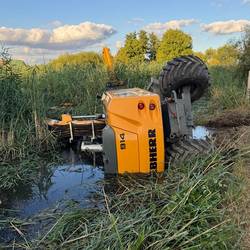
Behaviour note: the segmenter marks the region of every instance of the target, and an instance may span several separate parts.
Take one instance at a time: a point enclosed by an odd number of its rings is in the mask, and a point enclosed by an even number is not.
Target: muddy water
[[[100,166],[93,167],[92,165],[86,163],[82,163],[78,157],[72,150],[70,150],[63,152],[63,157],[67,163],[47,169],[41,170],[34,183],[24,186],[19,186],[15,193],[10,193],[0,194],[0,198],[1,202],[0,207],[0,250],[1,248],[1,242],[6,244],[12,242],[13,240],[22,241],[22,238],[15,231],[5,226],[1,226],[1,220],[5,220],[9,217],[28,221],[32,221],[32,225],[27,225],[25,237],[28,239],[35,238],[44,227],[45,223],[40,221],[41,218],[48,219],[47,215],[52,218],[54,213],[71,210],[73,205],[74,208],[85,207],[98,207],[102,206],[102,201],[98,198],[98,194],[102,192],[104,174]],[[48,227],[48,220],[46,224]]]
[[[4,208],[17,210],[17,215],[22,218],[29,217],[41,212],[46,209],[55,207],[56,206],[63,206],[64,202],[73,201],[84,207],[96,206],[91,196],[101,191],[103,185],[101,181],[104,177],[101,165],[94,167],[86,163],[82,163],[77,154],[76,154],[71,150],[63,151],[63,157],[67,163],[55,167],[50,170],[41,171],[41,175],[37,177],[37,181],[30,187],[25,186],[20,188],[14,195],[10,194],[7,194],[8,201]],[[193,131],[193,137],[196,139],[204,139],[211,136],[213,130],[200,126],[196,126]]]
[[[22,199],[23,197],[18,196],[14,197],[11,203],[11,208],[18,210],[17,214],[22,218],[29,217],[41,212],[45,209],[52,209],[55,205],[60,207],[64,206],[64,202],[71,201],[79,203],[80,206],[86,207],[90,207],[95,205],[90,198],[91,194],[95,193],[100,191],[101,184],[97,182],[103,178],[103,173],[98,167],[94,168],[89,165],[80,164],[70,165],[66,164],[62,166],[59,166],[52,171],[52,177],[45,176],[43,184],[41,181],[39,184],[32,187],[32,194],[30,197]]]
[[[196,126],[193,130],[193,138],[196,139],[201,139],[206,140],[207,138],[211,138],[215,131],[213,130],[215,129],[205,127],[203,126]]]
[[[5,194],[7,201],[3,204],[0,205],[7,211],[5,216],[9,216],[8,211],[15,210],[13,216],[16,218],[33,220],[31,219],[48,212],[55,211],[63,211],[68,208],[69,203],[73,204],[78,207],[99,207],[103,204],[96,198],[101,191],[102,193],[104,174],[101,166],[94,166],[81,162],[77,154],[76,154],[71,150],[69,150],[62,153],[66,163],[50,169],[43,170],[32,185],[21,187],[13,194]],[[193,137],[196,139],[204,139],[211,136],[212,131],[204,127],[198,126],[193,131]],[[0,228],[0,241],[11,242],[17,235],[5,228]],[[29,229],[31,236],[27,238],[35,236],[39,230],[40,231],[44,224],[39,223],[39,225],[35,224]]]

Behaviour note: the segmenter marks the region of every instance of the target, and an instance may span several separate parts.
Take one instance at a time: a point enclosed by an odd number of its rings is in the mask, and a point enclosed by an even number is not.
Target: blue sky
[[[217,47],[232,39],[237,39],[241,35],[241,31],[245,25],[250,24],[250,0],[174,0],[152,0],[154,1],[130,0],[121,1],[115,0],[92,0],[88,1],[72,0],[68,1],[64,0],[46,0],[38,1],[24,0],[20,1],[16,0],[0,1],[1,10],[0,19],[0,41],[3,45],[11,48],[10,50],[14,57],[22,59],[30,63],[39,63],[50,59],[62,53],[69,52],[75,52],[83,50],[91,50],[100,51],[102,46],[106,45],[110,47],[114,53],[124,40],[126,33],[143,29],[157,33],[160,36],[165,29],[172,28],[178,28],[192,35],[193,41],[194,49],[198,51],[203,51],[210,47]]]

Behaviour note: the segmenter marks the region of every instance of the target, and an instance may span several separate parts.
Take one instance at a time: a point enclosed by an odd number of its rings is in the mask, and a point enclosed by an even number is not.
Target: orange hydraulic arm
[[[113,60],[112,56],[110,52],[110,49],[106,47],[104,47],[103,50],[103,58],[104,62],[107,67],[109,71],[113,71]]]
[[[110,49],[106,47],[104,47],[103,50],[103,59],[104,63],[107,67],[109,75],[109,84],[108,82],[109,87],[114,88],[115,88],[119,87],[124,86],[124,82],[119,80],[116,75],[114,69],[113,58],[110,52]]]

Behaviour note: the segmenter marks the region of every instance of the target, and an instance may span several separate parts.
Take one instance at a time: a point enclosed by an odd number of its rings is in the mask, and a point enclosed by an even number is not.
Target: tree
[[[141,41],[139,36],[139,38],[137,38],[137,34],[138,33],[134,32],[126,35],[126,38],[124,47],[120,48],[116,56],[116,61],[126,63],[140,63],[144,61],[145,61],[145,45],[142,46],[142,41],[144,40],[145,42],[145,34],[141,33]]]
[[[221,65],[227,66],[232,65],[236,65],[238,60],[238,50],[235,46],[230,44],[227,44],[217,49],[217,58]]]
[[[150,61],[155,60],[156,60],[156,54],[160,44],[160,41],[158,37],[152,32],[152,33],[149,34],[149,35],[148,56]]]
[[[140,63],[140,62],[144,61],[145,57],[144,56],[144,52],[140,42],[137,38],[137,35],[135,31],[134,33],[132,33],[128,34],[125,43],[125,47],[126,53],[128,57],[129,62],[131,62]]]
[[[220,47],[216,49],[208,48],[205,53],[206,60],[209,65],[220,65],[225,66],[236,65],[238,61],[239,51],[235,45],[231,44],[227,44],[225,45]]]
[[[187,34],[182,31],[178,30],[169,29],[169,30],[165,32],[160,43],[160,45],[157,51],[156,58],[158,62],[162,63],[162,62],[171,60],[176,57],[183,55],[193,54],[192,53],[192,40],[191,36]]]
[[[206,50],[205,53],[206,62],[210,65],[219,65],[219,62],[216,56],[217,51],[215,50],[217,49],[210,48]]]
[[[139,38],[138,38],[142,52],[144,55],[144,59],[145,59],[148,52],[148,43],[149,41],[146,31],[142,30],[139,33]]]
[[[118,51],[115,57],[115,61],[121,63],[128,64],[128,60],[129,60],[127,55],[125,47],[121,47]]]

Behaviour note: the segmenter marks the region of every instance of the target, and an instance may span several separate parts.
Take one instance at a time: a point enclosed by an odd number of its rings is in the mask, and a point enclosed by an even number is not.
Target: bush
[[[57,58],[51,61],[49,64],[53,69],[60,69],[67,65],[77,65],[90,64],[94,65],[103,64],[103,63],[102,59],[100,55],[94,52],[79,52],[81,53],[71,54],[67,54],[61,55]]]

